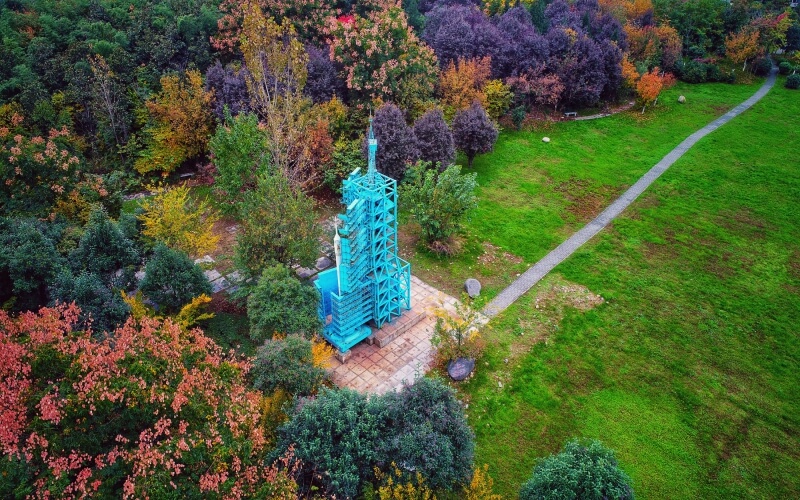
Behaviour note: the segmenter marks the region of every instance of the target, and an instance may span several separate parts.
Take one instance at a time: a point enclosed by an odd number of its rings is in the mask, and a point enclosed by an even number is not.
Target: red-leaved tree
[[[88,332],[73,331],[81,311],[73,304],[24,313],[15,319],[0,310],[0,475],[0,497],[27,495],[35,497],[178,498],[194,497],[217,498],[293,498],[296,486],[288,470],[264,462],[269,445],[260,409],[264,396],[244,385],[249,363],[224,355],[219,347],[198,329],[186,330],[170,320],[132,319],[101,341]]]

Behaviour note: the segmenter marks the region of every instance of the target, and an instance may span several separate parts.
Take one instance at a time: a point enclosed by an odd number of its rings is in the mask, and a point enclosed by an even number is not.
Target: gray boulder
[[[481,285],[478,279],[470,278],[465,281],[464,287],[466,291],[470,298],[474,298],[479,296],[481,289]]]

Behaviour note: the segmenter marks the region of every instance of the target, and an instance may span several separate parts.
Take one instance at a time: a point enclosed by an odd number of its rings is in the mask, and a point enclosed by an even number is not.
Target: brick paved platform
[[[412,309],[382,330],[375,329],[373,333],[374,341],[371,345],[366,340],[353,347],[346,362],[342,363],[334,357],[330,361],[333,381],[339,386],[351,388],[361,392],[381,394],[402,387],[404,382],[413,382],[416,377],[421,376],[427,371],[432,359],[432,349],[430,341],[435,321],[430,311],[438,305],[444,305],[446,309],[453,310],[457,299],[444,294],[413,275],[411,279]]]

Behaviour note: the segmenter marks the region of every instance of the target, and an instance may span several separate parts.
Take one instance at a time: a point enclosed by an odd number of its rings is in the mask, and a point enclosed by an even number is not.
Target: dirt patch
[[[793,250],[789,257],[788,262],[788,267],[789,273],[793,278],[800,279],[800,251],[796,250]]]
[[[599,186],[590,184],[587,180],[573,178],[568,181],[559,184],[554,187],[554,190],[562,194],[568,202],[566,209],[575,216],[576,220],[580,222],[587,222],[593,219],[598,215],[617,197],[624,191],[625,187],[615,187],[604,185]]]
[[[488,242],[482,243],[483,253],[478,257],[477,262],[482,265],[487,266],[495,265],[501,263],[522,264],[523,259],[510,253],[504,251],[499,247],[495,246]]]
[[[731,109],[729,106],[721,105],[713,105],[712,108],[713,111],[715,116],[720,116],[726,113]]]
[[[533,308],[532,315],[527,315],[528,320],[519,319],[516,334],[510,348],[508,363],[512,363],[529,351],[533,345],[542,342],[548,342],[551,337],[557,330],[568,308],[572,308],[584,312],[592,309],[604,303],[604,299],[599,295],[593,293],[585,286],[570,282],[556,275],[547,279],[538,288],[532,304]]]
[[[215,261],[213,268],[217,269],[220,273],[224,274],[233,269],[232,258],[236,242],[236,235],[239,229],[239,226],[234,219],[228,218],[223,218],[216,222],[212,228],[213,234],[219,237],[219,241],[215,250],[210,255]]]

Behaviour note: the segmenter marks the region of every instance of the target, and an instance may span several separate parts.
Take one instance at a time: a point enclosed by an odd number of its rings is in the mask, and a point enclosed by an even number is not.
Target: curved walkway
[[[777,68],[773,67],[772,71],[763,85],[753,96],[691,135],[677,146],[598,216],[526,271],[509,286],[498,294],[482,311],[486,316],[493,317],[507,308],[558,265],[609,224],[646,190],[650,185],[687,151],[701,139],[723,125],[749,108],[766,95],[775,83]]]

